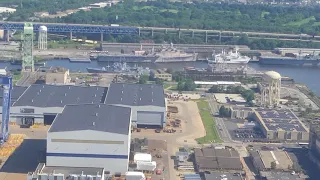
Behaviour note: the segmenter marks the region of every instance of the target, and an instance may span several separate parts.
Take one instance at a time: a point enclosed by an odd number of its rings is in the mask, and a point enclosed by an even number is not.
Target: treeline
[[[228,30],[251,31],[281,32],[292,33],[297,33],[316,34],[320,32],[320,12],[318,7],[288,7],[278,6],[256,5],[230,4],[217,4],[206,2],[195,2],[191,4],[180,2],[169,2],[165,0],[141,2],[135,2],[132,0],[128,0],[114,6],[101,9],[97,9],[87,12],[82,11],[60,19],[50,21],[74,23],[119,24],[133,26],[147,26],[162,27],[181,28],[214,29]]]
[[[246,102],[250,103],[255,99],[254,92],[252,89],[248,90],[241,86],[229,86],[226,88],[225,88],[222,86],[214,85],[207,91],[210,93],[219,93],[236,94],[241,94],[242,96],[246,101]]]
[[[27,21],[32,17],[34,16],[34,12],[37,12],[46,11],[50,14],[55,14],[59,11],[64,11],[69,9],[73,9],[80,8],[80,7],[87,6],[92,3],[101,2],[101,0],[22,0],[21,2],[22,4],[22,8],[20,5],[20,0],[4,0],[6,1],[0,2],[1,5],[18,5],[17,10],[15,13],[9,15],[8,20],[9,21]]]

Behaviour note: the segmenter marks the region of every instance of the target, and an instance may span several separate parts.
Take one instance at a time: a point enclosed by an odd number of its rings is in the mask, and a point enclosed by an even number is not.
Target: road
[[[191,32],[210,33],[214,33],[235,34],[244,34],[258,36],[263,36],[281,38],[294,38],[298,39],[305,38],[310,38],[313,36],[301,34],[284,34],[280,33],[262,32],[237,31],[220,30],[216,30],[192,29],[174,28],[156,27],[130,27],[126,26],[112,27],[104,25],[88,24],[77,24],[57,23],[35,23],[33,24],[38,26],[41,25],[51,26],[50,27],[54,26],[55,28],[52,28],[58,32],[59,29],[65,33],[68,28],[71,32],[72,27],[74,32],[77,32],[77,29],[83,29],[83,27],[90,27],[90,30],[83,31],[83,32],[94,33],[101,33],[101,29],[105,28],[116,29],[124,29],[137,28],[140,32],[141,30],[148,31],[154,30],[169,31],[187,31]],[[22,22],[0,21],[0,24],[4,27],[9,27],[8,24],[9,24],[11,29],[14,30],[14,26],[17,25],[21,26],[25,22],[23,22]],[[319,40],[320,36],[314,36],[314,40]],[[130,31],[131,34],[134,31]],[[49,27],[48,30],[50,29]],[[116,30],[115,33],[117,32]]]
[[[224,122],[224,119],[219,117],[215,117],[214,120],[215,118],[217,132],[218,132],[221,139],[225,142],[233,142],[233,141]],[[215,100],[214,99],[212,94],[206,94],[211,111],[211,114],[216,115],[214,114],[219,113],[218,107]]]

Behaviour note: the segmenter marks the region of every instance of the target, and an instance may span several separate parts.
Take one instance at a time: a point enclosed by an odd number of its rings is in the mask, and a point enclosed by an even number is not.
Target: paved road
[[[225,124],[223,118],[216,117],[214,118],[216,123],[216,128],[219,134],[221,139],[225,142],[233,142],[231,137]],[[212,94],[206,94],[210,108],[211,108],[211,114],[215,114],[219,112],[217,104],[215,100],[214,99]]]

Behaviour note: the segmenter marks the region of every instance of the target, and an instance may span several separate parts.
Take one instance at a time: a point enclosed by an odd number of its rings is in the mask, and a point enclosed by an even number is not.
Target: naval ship
[[[316,55],[314,52],[312,55],[308,54],[302,54],[301,52],[299,53],[288,53],[287,56],[261,56],[259,59],[259,63],[265,65],[290,65],[305,66],[309,65],[314,66],[318,66],[320,63],[320,54]]]
[[[150,72],[149,68],[148,67],[146,68],[141,67],[134,65],[136,66],[130,66],[125,63],[127,62],[116,62],[111,65],[112,66],[108,65],[106,67],[98,68],[86,68],[88,73],[107,73],[124,74],[138,74],[136,75],[145,74],[149,74]]]
[[[153,63],[158,62],[179,62],[196,61],[196,55],[195,53],[191,54],[186,53],[181,51],[174,48],[172,43],[171,42],[170,47],[164,46],[163,45],[161,49],[156,50],[152,48],[151,52],[142,50],[142,45],[140,46],[140,50],[136,51],[131,52],[133,53],[127,54],[110,54],[98,55],[97,57],[97,61],[102,62],[123,62],[132,63],[149,62]]]

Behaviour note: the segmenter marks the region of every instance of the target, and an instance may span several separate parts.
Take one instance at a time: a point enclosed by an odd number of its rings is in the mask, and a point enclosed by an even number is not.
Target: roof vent
[[[39,92],[37,92],[37,95],[39,95]]]
[[[123,90],[121,93],[123,94]]]
[[[94,98],[95,97],[98,95],[94,94]]]
[[[68,95],[66,94],[65,92],[64,96]]]
[[[122,98],[120,98],[120,101],[122,101]]]
[[[38,91],[41,92],[41,89]]]
[[[95,126],[95,122],[92,122],[92,125]]]
[[[68,88],[69,89],[71,89],[70,85]]]
[[[153,90],[152,92],[152,97],[153,95]]]
[[[34,102],[33,98],[31,101],[32,102]]]
[[[98,113],[95,113],[95,116],[98,116]]]
[[[153,98],[152,101],[153,103]]]
[[[97,90],[99,90],[98,86],[96,89]]]
[[[124,87],[124,84],[121,85]]]
[[[44,88],[44,85],[41,87]]]
[[[139,89],[142,90],[142,88]]]
[[[102,106],[99,104],[98,107],[99,108]]]
[[[91,104],[95,103],[93,102],[92,100]]]
[[[141,97],[140,100],[141,102]]]
[[[59,102],[62,103],[62,100]]]

